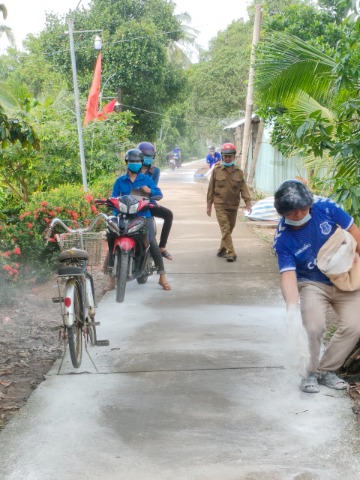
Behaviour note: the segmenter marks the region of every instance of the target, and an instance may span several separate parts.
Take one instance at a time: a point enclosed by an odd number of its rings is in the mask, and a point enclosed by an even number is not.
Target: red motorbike
[[[148,276],[152,274],[156,269],[150,251],[149,235],[146,225],[146,218],[136,214],[150,209],[151,205],[149,200],[131,194],[109,199],[94,201],[98,205],[103,205],[110,209],[115,214],[108,216],[104,214],[106,220],[108,241],[111,258],[109,264],[110,274],[116,277],[116,302],[123,302],[125,296],[126,282],[136,279],[139,284],[143,284],[147,282]]]

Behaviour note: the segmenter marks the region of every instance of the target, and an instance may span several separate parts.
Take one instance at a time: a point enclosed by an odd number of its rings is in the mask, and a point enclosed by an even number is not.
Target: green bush
[[[116,177],[110,178],[106,176],[92,183],[89,192],[85,193],[81,185],[73,185],[67,184],[46,192],[38,192],[33,194],[24,211],[8,220],[8,225],[0,224],[0,289],[4,298],[0,298],[0,302],[6,300],[7,293],[14,283],[28,280],[43,281],[49,278],[57,263],[56,259],[59,252],[59,246],[56,239],[56,234],[65,232],[60,226],[56,226],[48,242],[45,237],[52,219],[58,217],[71,228],[87,227],[99,212],[94,203],[94,199],[107,197],[111,195],[112,187]],[[96,229],[100,230],[104,228],[104,223],[100,223]]]
[[[0,230],[1,234],[0,243],[0,305],[6,302],[9,303],[9,300],[13,297],[10,295],[12,287],[17,283],[19,276],[19,267],[18,258],[21,253],[20,247],[15,247],[11,249],[8,249],[8,244],[5,239],[7,227],[0,224]]]
[[[63,229],[58,226],[54,229],[51,237],[47,243],[45,236],[53,218],[58,217],[71,228],[87,227],[98,211],[93,203],[93,197],[90,192],[85,194],[81,186],[75,185],[64,185],[51,191],[33,194],[27,208],[2,231],[2,242],[0,251],[13,251],[16,247],[21,250],[17,260],[20,268],[19,272],[21,280],[33,279],[40,281],[49,277],[56,264],[56,259],[59,249],[55,236],[56,233],[63,233]]]

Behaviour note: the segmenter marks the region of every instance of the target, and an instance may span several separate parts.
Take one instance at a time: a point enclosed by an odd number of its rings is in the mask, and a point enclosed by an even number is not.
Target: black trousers
[[[152,216],[163,219],[164,221],[160,237],[159,248],[165,248],[167,243],[170,232],[172,226],[173,218],[173,214],[171,210],[165,207],[155,204],[150,210]]]

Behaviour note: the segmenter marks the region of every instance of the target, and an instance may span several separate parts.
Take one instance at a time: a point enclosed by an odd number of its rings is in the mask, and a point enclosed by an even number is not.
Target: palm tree
[[[171,42],[168,48],[168,54],[170,59],[172,63],[179,67],[186,68],[190,66],[192,62],[191,63],[192,54],[199,51],[200,49],[199,45],[196,44],[196,39],[199,33],[199,31],[189,26],[189,23],[191,23],[191,17],[188,13],[184,12],[175,16],[179,23],[181,31],[181,38],[177,41]]]
[[[0,25],[0,37],[1,37],[3,33],[4,33],[12,46],[14,46],[15,45],[15,41],[11,28],[8,28],[10,27],[4,25]],[[2,14],[4,19],[8,18],[7,17],[7,10],[5,5],[4,4],[0,4],[0,11]]]
[[[322,175],[321,185],[331,187],[335,198],[360,222],[360,206],[358,199],[360,192],[360,166],[358,160],[360,156],[360,143],[357,138],[360,126],[359,83],[357,72],[357,36],[356,29],[353,42],[344,43],[344,49],[338,48],[334,58],[296,37],[281,33],[274,35],[263,43],[255,68],[256,75],[255,90],[260,103],[265,110],[268,105],[275,112],[280,112],[278,116],[272,115],[274,121],[286,126],[282,130],[282,144],[295,144],[292,153],[299,147],[308,161],[315,165],[327,168],[327,173]]]

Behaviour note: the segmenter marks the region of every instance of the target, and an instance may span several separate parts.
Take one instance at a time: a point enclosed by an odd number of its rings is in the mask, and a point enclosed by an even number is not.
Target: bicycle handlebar
[[[91,231],[94,227],[99,221],[101,219],[105,219],[106,222],[107,218],[107,215],[103,213],[99,213],[91,223],[88,227],[84,228],[73,229],[69,227],[59,218],[55,218],[52,220],[46,233],[46,240],[48,241],[50,237],[52,230],[56,225],[60,225],[61,226],[69,233],[82,233]]]

